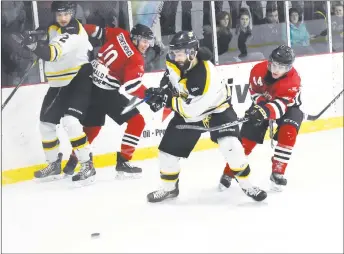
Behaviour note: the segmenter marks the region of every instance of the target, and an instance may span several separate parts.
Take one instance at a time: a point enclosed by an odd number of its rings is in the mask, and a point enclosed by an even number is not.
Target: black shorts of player
[[[67,86],[61,87],[50,87],[45,95],[41,109],[40,116],[40,121],[45,122],[56,124],[60,124],[60,120],[65,114],[71,115],[81,120],[85,117],[85,114],[90,102],[92,87],[93,85],[90,76],[92,73],[92,65],[88,63],[82,66],[75,77],[71,81]]]
[[[96,126],[103,126],[105,123],[106,114],[112,119],[119,125],[121,125],[126,122],[131,118],[136,115],[140,113],[138,109],[135,109],[123,115],[120,114],[128,104],[130,100],[123,95],[117,90],[105,90],[93,84],[92,93],[92,101],[88,109],[87,108],[86,116],[81,123],[82,125],[87,127]]]
[[[265,120],[261,125],[257,126],[253,125],[251,122],[247,122],[243,124],[241,129],[240,132],[240,138],[244,137],[259,144],[263,144],[265,135],[269,125],[269,121]],[[304,114],[303,113],[298,106],[294,106],[296,107],[291,107],[287,109],[286,113],[279,119],[276,120],[276,122],[278,127],[276,132],[274,136],[274,140],[277,140],[278,134],[280,127],[286,124],[288,124],[292,125],[299,131],[301,124],[302,123]]]
[[[202,131],[194,130],[185,130],[177,129],[175,125],[184,124],[188,124],[201,126],[205,127],[202,121],[193,123],[186,123],[184,119],[177,112],[170,122],[160,143],[159,148],[160,151],[179,157],[187,158],[190,154],[194,148],[202,133]],[[222,112],[210,115],[209,123],[209,127],[213,127],[233,121],[237,119],[237,115],[231,106]],[[223,130],[210,132],[211,140],[216,143],[219,138],[229,136],[239,137],[239,126],[235,126]]]

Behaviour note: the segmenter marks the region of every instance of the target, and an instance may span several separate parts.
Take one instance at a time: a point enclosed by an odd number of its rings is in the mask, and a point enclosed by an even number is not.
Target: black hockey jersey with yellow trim
[[[174,111],[178,113],[184,118],[186,122],[194,122],[201,121],[210,114],[223,112],[229,105],[228,103],[222,104],[230,95],[230,91],[220,77],[214,65],[209,61],[198,59],[198,63],[190,70],[186,72],[181,71],[178,67],[176,63],[172,61],[167,57],[166,62],[167,69],[169,73],[169,79],[178,96],[172,97],[172,107]],[[210,112],[204,113],[208,110],[214,108],[216,110]]]

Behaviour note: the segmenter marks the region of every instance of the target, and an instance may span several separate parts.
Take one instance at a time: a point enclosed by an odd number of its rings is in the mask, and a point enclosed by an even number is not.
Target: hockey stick
[[[136,103],[134,102],[130,103],[125,107],[121,113],[121,115],[123,115],[131,111],[136,108],[141,104],[145,102],[149,99],[151,98],[149,97],[145,97],[145,98]],[[168,85],[167,83],[166,85],[161,88],[165,89],[169,86]]]
[[[224,124],[217,126],[209,128],[198,126],[186,124],[184,125],[177,125],[176,128],[181,129],[197,130],[202,131],[215,131],[227,128],[242,123],[246,122],[250,119],[246,118],[240,118],[235,121]],[[344,91],[344,90],[342,90],[323,110],[316,115],[312,115],[304,114],[304,119],[307,120],[313,121],[318,119],[330,106],[334,104],[337,99],[341,96]],[[272,133],[269,134],[272,135]]]
[[[241,123],[247,122],[250,119],[243,117],[245,118],[238,118],[237,120],[224,124],[218,126],[212,127],[209,128],[200,126],[192,125],[184,124],[186,125],[176,125],[176,128],[179,129],[200,130],[198,131],[215,131],[220,130],[234,126],[235,126]]]
[[[23,76],[21,80],[20,80],[18,84],[7,98],[4,103],[3,103],[1,107],[1,111],[2,111],[11,99],[22,84],[22,83],[28,75],[30,71],[36,64],[38,60],[38,57],[32,64],[30,67]]]
[[[309,115],[304,113],[304,119],[307,120],[313,121],[318,119],[330,106],[334,104],[337,99],[341,96],[344,91],[344,89],[335,97],[334,98],[323,110],[316,115]]]
[[[273,135],[274,137],[273,128],[274,122],[273,120],[269,120],[269,136],[271,140],[271,148],[274,148],[274,144]]]

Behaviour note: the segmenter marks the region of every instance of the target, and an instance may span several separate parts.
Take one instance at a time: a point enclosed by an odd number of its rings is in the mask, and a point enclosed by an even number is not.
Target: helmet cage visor
[[[153,47],[155,43],[155,39],[154,38],[140,35],[132,35],[132,39],[137,41],[138,44],[140,40],[141,42],[141,40],[148,43],[150,47]]]
[[[277,73],[281,74],[286,73],[292,68],[292,64],[284,64],[271,60],[270,59],[268,66],[269,71],[273,73]]]
[[[190,48],[185,48],[187,49],[169,49],[168,54],[169,58],[173,61],[175,61],[181,59],[188,60],[190,61],[195,58],[197,52],[196,51],[194,48],[188,49]]]

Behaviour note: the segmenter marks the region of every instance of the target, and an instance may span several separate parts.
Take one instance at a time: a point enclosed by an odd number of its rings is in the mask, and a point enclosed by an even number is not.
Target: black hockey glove
[[[28,48],[28,49],[33,51],[37,46],[37,42],[38,38],[37,35],[32,35],[28,33],[24,32],[24,33],[18,35],[14,34],[13,33],[12,37],[21,47]]]
[[[170,89],[154,88],[150,88],[145,91],[145,97],[148,98],[146,102],[150,107],[150,109],[154,112],[158,112],[161,108],[166,107],[171,107],[172,101],[172,92]]]
[[[263,105],[253,104],[245,113],[245,117],[248,117],[253,124],[256,125],[260,125],[262,124],[264,120],[268,119],[268,114],[269,112],[267,108]]]

